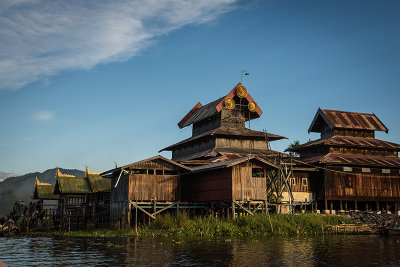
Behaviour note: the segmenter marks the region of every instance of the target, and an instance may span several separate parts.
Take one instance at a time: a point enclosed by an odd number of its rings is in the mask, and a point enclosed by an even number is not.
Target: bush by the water
[[[263,214],[256,214],[252,216],[241,216],[234,219],[230,218],[195,217],[191,219],[185,212],[181,212],[175,215],[167,214],[160,215],[148,225],[138,226],[138,232],[133,228],[118,230],[102,229],[68,232],[54,232],[48,233],[53,235],[74,236],[91,236],[100,237],[123,236],[159,236],[190,237],[200,236],[207,237],[214,237],[221,236],[230,237],[257,236],[280,235],[319,235],[329,233],[329,226],[347,223],[355,223],[355,221],[341,216],[333,215],[309,214],[273,214],[269,215]]]
[[[265,214],[256,214],[252,216],[243,216],[233,219],[227,218],[196,217],[191,219],[184,213],[178,213],[177,217],[168,214],[159,216],[149,226],[142,229],[142,233],[146,235],[154,235],[161,236],[176,235],[193,236],[197,235],[210,237],[213,236],[230,236],[267,235],[297,235],[301,234],[308,235],[326,234],[328,225],[336,225],[346,223],[354,223],[353,220],[339,216],[333,215],[307,214],[271,214],[270,217]]]

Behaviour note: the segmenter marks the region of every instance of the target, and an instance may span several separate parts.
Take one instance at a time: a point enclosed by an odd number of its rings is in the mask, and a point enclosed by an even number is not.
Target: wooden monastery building
[[[321,134],[321,138],[289,149],[289,151],[299,153],[300,157],[297,162],[299,166],[316,167],[319,171],[307,174],[311,177],[311,186],[315,192],[316,201],[320,207],[326,210],[382,210],[392,212],[399,211],[400,193],[400,159],[398,155],[400,145],[375,138],[375,131],[389,132],[386,127],[375,114],[361,113],[319,109],[316,114],[309,128],[308,132],[316,132]]]
[[[56,177],[56,183],[54,189],[54,194],[58,195],[58,214],[62,227],[69,229],[80,229],[100,227],[109,225],[110,202],[111,180],[107,178],[103,178],[99,173],[92,172],[86,167],[85,177],[76,177],[72,175],[64,174],[57,168]]]
[[[274,134],[253,130],[246,128],[246,123],[250,124],[251,120],[258,118],[262,115],[262,111],[244,86],[240,82],[225,96],[203,106],[198,102],[178,124],[180,129],[192,125],[192,137],[165,148],[160,151],[172,151],[172,159],[184,165],[192,167],[193,171],[182,175],[182,198],[186,201],[213,201],[224,202],[228,205],[232,205],[232,214],[236,211],[235,206],[240,207],[263,204],[267,201],[267,180],[272,171],[277,171],[277,158],[284,156],[283,154],[269,149],[269,142],[279,140],[285,137]]]
[[[36,181],[34,195],[38,199],[58,198],[58,215],[63,226],[77,229],[109,225],[113,228],[122,228],[137,225],[138,221],[147,221],[168,210],[178,210],[184,208],[199,211],[204,210],[224,216],[235,216],[238,212],[251,214],[261,210],[268,212],[270,206],[279,207],[307,206],[314,210],[369,210],[400,211],[400,160],[398,156],[400,145],[375,138],[375,131],[389,132],[385,125],[373,114],[319,109],[308,131],[321,133],[322,138],[287,149],[297,156],[270,150],[270,142],[286,138],[279,135],[250,129],[251,121],[260,117],[263,112],[242,84],[238,83],[228,94],[205,105],[198,103],[177,123],[179,128],[192,127],[191,137],[165,148],[160,151],[172,151],[172,159],[156,156],[101,173],[93,173],[87,167],[85,177],[79,177],[63,174],[57,169],[56,184],[53,189]]]

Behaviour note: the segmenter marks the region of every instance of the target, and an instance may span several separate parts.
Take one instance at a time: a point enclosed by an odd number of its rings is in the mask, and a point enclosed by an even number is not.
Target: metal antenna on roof
[[[247,77],[249,76],[249,74],[247,70],[245,69],[246,70],[242,70],[241,75],[241,84],[243,81],[243,75]]]

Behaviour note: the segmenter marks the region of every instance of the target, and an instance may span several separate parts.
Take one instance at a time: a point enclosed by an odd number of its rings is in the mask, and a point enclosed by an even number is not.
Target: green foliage
[[[215,237],[219,236],[230,237],[260,236],[275,235],[314,235],[329,234],[328,226],[336,225],[346,223],[356,223],[352,220],[344,217],[333,215],[309,214],[271,214],[270,217],[265,214],[258,213],[252,216],[242,216],[234,219],[228,218],[195,217],[191,219],[185,212],[181,212],[174,216],[169,214],[159,215],[150,225],[139,227],[138,231],[138,235],[142,236],[157,237],[194,237],[198,236],[205,237]],[[52,235],[71,236],[115,237],[121,237],[136,236],[135,229],[112,230],[108,229],[97,229],[93,230],[66,232],[51,232]]]

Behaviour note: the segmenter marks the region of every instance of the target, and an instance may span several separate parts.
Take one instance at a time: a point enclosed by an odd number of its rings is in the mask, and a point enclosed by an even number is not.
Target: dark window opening
[[[148,173],[149,175],[153,175],[154,174],[154,170],[150,170],[149,168]]]
[[[252,168],[252,177],[258,178],[262,178],[266,177],[264,175],[264,169],[260,168]]]
[[[302,184],[304,187],[308,186],[308,182],[307,178],[302,178]]]
[[[147,170],[145,169],[132,169],[131,172],[133,174],[147,174]]]
[[[164,170],[164,175],[177,175],[178,174],[177,171],[173,170]]]
[[[163,175],[163,170],[156,170],[156,175]]]

